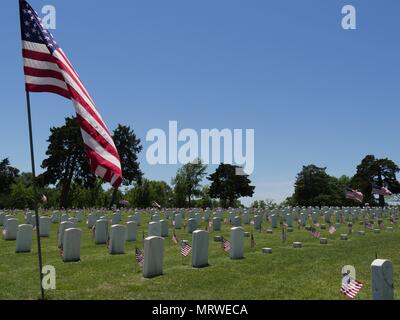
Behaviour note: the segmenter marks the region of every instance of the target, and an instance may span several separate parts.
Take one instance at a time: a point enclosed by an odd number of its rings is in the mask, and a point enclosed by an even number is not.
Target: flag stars
[[[30,38],[31,34],[30,36],[30,33],[25,33],[25,37],[28,38]]]
[[[27,21],[24,22],[25,26],[27,26],[27,27],[31,24]]]

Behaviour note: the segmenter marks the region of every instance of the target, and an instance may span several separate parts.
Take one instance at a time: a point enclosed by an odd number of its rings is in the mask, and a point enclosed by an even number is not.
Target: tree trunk
[[[111,210],[112,208],[115,203],[117,195],[118,189],[114,188],[111,201],[110,208]]]
[[[379,195],[379,206],[382,208],[386,207],[385,206],[385,199],[383,195]],[[383,181],[381,172],[379,170],[378,179],[379,183],[379,187],[383,188]]]

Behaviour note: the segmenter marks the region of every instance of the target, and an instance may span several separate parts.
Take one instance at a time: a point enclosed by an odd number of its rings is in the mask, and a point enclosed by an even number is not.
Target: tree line
[[[236,207],[241,205],[238,199],[242,197],[253,197],[255,188],[247,176],[236,176],[237,166],[221,164],[213,174],[207,176],[207,166],[199,160],[183,165],[178,171],[170,184],[164,181],[154,181],[146,179],[140,168],[138,156],[142,149],[141,141],[130,127],[119,124],[113,132],[112,136],[121,159],[124,191],[112,189],[104,189],[103,181],[92,174],[86,156],[78,122],[75,117],[67,117],[63,126],[51,128],[45,160],[40,164],[44,172],[36,178],[36,184],[39,190],[41,206],[45,208],[78,208],[107,207],[127,205],[136,208],[148,208],[156,203],[162,207]],[[0,161],[0,208],[14,208],[21,209],[34,207],[32,173],[22,173],[16,168],[12,167],[8,159]],[[211,185],[201,185],[206,177]]]

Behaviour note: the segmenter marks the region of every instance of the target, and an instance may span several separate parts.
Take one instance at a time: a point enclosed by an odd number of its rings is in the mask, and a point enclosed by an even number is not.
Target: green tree
[[[8,194],[10,193],[12,184],[14,183],[19,174],[19,170],[11,166],[8,158],[7,158],[0,161],[0,194]]]
[[[17,183],[12,185],[10,194],[8,207],[12,208],[19,209],[33,208],[34,204],[34,201],[33,190],[32,186],[26,186],[22,181],[18,181]]]
[[[367,155],[357,167],[357,172],[351,180],[351,186],[360,190],[364,195],[364,200],[372,205],[380,204],[378,206],[385,207],[385,200],[384,196],[379,196],[379,203],[376,202],[372,194],[372,185],[375,184],[380,187],[387,186],[389,190],[395,194],[400,193],[400,184],[397,179],[396,175],[400,170],[400,169],[395,162],[387,158],[383,159],[377,159],[372,155]]]
[[[222,206],[226,208],[229,207],[233,207],[237,205],[237,200],[242,197],[252,197],[254,193],[255,187],[250,185],[251,181],[249,180],[248,176],[244,175],[238,175],[237,172],[240,167],[228,164],[220,164],[215,173],[211,174],[207,179],[211,181],[210,192],[210,197],[220,199]]]
[[[123,126],[120,123],[113,133],[113,139],[119,155],[120,156],[123,179],[123,185],[127,186],[132,184],[133,182],[137,182],[140,184],[143,174],[140,168],[140,164],[138,160],[138,155],[142,150],[141,141],[136,136],[133,130],[128,126]],[[113,194],[112,200],[112,204],[116,203],[115,200],[116,193],[116,189]]]
[[[59,205],[63,208],[69,208],[70,192],[72,183],[89,187],[93,186],[96,179],[94,175],[91,173],[88,160],[84,150],[84,146],[79,125],[76,118],[66,118],[64,126],[58,127],[54,127],[50,129],[51,133],[48,140],[49,144],[46,154],[48,157],[43,161],[42,166],[45,171],[38,179],[41,185],[55,185],[60,188],[61,192]]]
[[[193,197],[201,196],[201,189],[200,184],[206,174],[207,166],[202,163],[200,159],[198,159],[191,163],[186,164],[181,168],[178,171],[175,178],[172,180],[172,184],[174,187],[175,198],[175,202],[178,207],[185,207],[187,206],[192,207]]]
[[[142,183],[137,185],[126,193],[125,197],[129,202],[131,207],[140,208],[146,208],[151,206],[153,201],[157,202],[161,207],[171,207],[173,203],[173,194],[172,189],[166,182],[162,181],[154,181],[143,179]]]

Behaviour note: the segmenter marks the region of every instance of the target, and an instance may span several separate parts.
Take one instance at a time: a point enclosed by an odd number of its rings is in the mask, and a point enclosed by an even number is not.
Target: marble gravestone
[[[156,222],[152,221],[154,222],[150,222],[148,226],[148,233],[149,237],[161,237],[161,224],[160,222]]]
[[[19,223],[17,219],[11,218],[9,219],[7,219],[6,222],[5,228],[3,231],[3,239],[8,241],[12,241],[17,239],[18,227]]]
[[[39,231],[40,237],[49,237],[50,235],[50,231],[51,219],[48,217],[43,217],[45,216],[41,217],[40,216],[39,223]]]
[[[394,300],[394,292],[393,269],[392,262],[388,260],[377,259],[373,262],[371,266],[372,272],[372,300]]]
[[[197,229],[197,220],[194,218],[190,218],[188,221],[187,227],[187,231],[190,235],[191,234]]]
[[[101,220],[97,220],[95,224],[95,244],[106,244],[108,240],[108,220],[102,219]]]
[[[175,226],[174,224],[175,229],[176,229],[180,230],[182,227],[182,214],[178,213],[177,214],[176,213],[174,217],[173,220],[174,218],[174,222]]]
[[[153,278],[159,276],[163,274],[164,249],[164,239],[161,237],[152,236],[144,239],[144,254],[143,277],[146,278]]]
[[[200,268],[208,266],[208,254],[209,238],[209,234],[207,231],[201,230],[197,230],[193,232],[192,237],[192,266],[195,268]]]
[[[164,237],[168,237],[169,233],[168,226],[168,221],[166,220],[160,220],[161,228],[161,237],[166,238]]]
[[[230,258],[235,260],[238,259],[243,259],[244,257],[244,229],[241,227],[233,227],[235,228],[231,228],[230,237],[231,246],[230,253]]]
[[[125,252],[126,231],[126,226],[116,224],[118,225],[112,225],[111,227],[110,236],[109,249],[109,253],[113,255],[116,254],[124,254]]]
[[[90,230],[91,229],[94,227],[97,220],[97,216],[95,214],[91,213],[88,216],[87,222],[87,226]]]
[[[133,221],[129,221],[127,224],[126,240],[129,242],[136,241],[137,237],[137,227],[138,229],[137,223]]]
[[[63,244],[63,252],[62,256],[64,262],[75,262],[80,261],[80,250],[81,236],[82,232],[81,229],[73,228],[69,228],[64,231]]]
[[[214,217],[213,219],[212,228],[213,226],[213,231],[220,231],[221,229],[221,219],[218,217]]]
[[[33,226],[30,224],[22,224],[24,225],[19,225],[18,228],[16,240],[16,253],[26,253],[31,252],[32,246],[32,242]]]
[[[63,223],[62,221],[59,227],[58,240],[58,246],[59,248],[63,248],[64,233],[66,229],[74,228],[73,227],[73,223],[69,221],[64,221]]]

